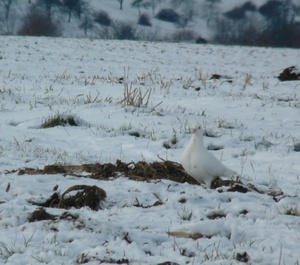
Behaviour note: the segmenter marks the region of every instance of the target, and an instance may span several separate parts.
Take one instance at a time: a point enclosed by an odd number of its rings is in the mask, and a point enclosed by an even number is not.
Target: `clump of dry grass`
[[[251,73],[247,73],[245,77],[244,83],[242,89],[243,90],[245,90],[247,86],[252,86],[252,83],[251,82],[253,78],[253,75]]]
[[[143,107],[147,107],[147,105],[148,105],[151,93],[151,89],[145,90],[147,91],[143,93],[140,88],[133,88],[132,84],[128,85],[129,84],[124,84],[124,98],[120,101],[118,102],[125,106]]]

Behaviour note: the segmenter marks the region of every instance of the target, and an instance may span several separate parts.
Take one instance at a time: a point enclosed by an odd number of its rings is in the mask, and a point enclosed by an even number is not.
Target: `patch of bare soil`
[[[55,215],[54,215],[47,213],[45,209],[41,207],[40,207],[35,210],[35,211],[30,214],[29,219],[28,217],[29,222],[32,222],[46,220],[53,220],[55,219]]]
[[[181,183],[187,182],[191,184],[197,184],[198,182],[188,175],[184,170],[180,164],[170,161],[156,162],[148,163],[144,161],[125,163],[119,160],[117,160],[115,164],[110,163],[98,164],[100,163],[93,164],[71,165],[66,165],[54,164],[45,166],[44,169],[36,169],[30,168],[20,169],[18,172],[19,175],[27,174],[32,175],[41,174],[45,174],[49,175],[54,174],[61,174],[102,180],[106,180],[122,175],[136,181],[149,181],[161,179],[167,179]]]
[[[93,210],[97,210],[101,209],[100,206],[100,202],[106,199],[106,193],[103,189],[96,186],[82,185],[74,185],[69,188],[63,192],[61,196],[56,192],[51,195],[51,197],[42,203],[31,202],[31,203],[40,207],[45,207],[58,208],[69,209],[73,207],[78,209],[86,206]],[[77,191],[75,195],[71,195],[71,192],[75,192],[73,191]]]
[[[87,206],[93,210],[98,210],[100,202],[104,200],[106,197],[106,192],[102,189],[94,185],[95,186],[81,185],[74,185],[65,191],[62,195],[58,205],[58,208],[72,208],[70,207],[80,208],[86,206]],[[65,195],[73,191],[77,191],[77,193],[73,196],[69,196],[65,199]]]
[[[85,178],[89,178],[101,180],[107,180],[121,176],[137,181],[147,181],[147,182],[164,179],[168,179],[179,183],[200,184],[185,172],[181,164],[171,161],[156,162],[148,163],[144,161],[125,163],[118,159],[115,164],[111,163],[106,163],[102,164],[98,163],[94,164],[70,165],[64,165],[58,164],[48,165],[41,169],[26,168],[12,171],[6,173],[18,172],[19,175],[27,174],[32,175],[43,174],[47,175],[58,174],[68,175]],[[280,200],[284,194],[280,191],[262,191],[260,190],[252,184],[244,184],[239,178],[235,179],[224,179],[218,178],[212,182],[211,189],[218,189],[218,192],[238,192],[243,193],[252,192],[265,193],[271,196],[276,200]],[[105,191],[99,191],[100,188],[94,187],[90,189],[85,185],[78,185],[70,188],[64,193],[62,197],[67,193],[76,190],[83,190],[78,196],[83,197],[87,193],[91,193],[103,200],[106,196]],[[58,203],[56,198],[51,198],[46,203],[48,208],[50,204],[68,205],[68,201],[64,199]],[[76,202],[73,206],[80,206],[80,202]],[[54,197],[58,195],[53,194]],[[56,190],[57,186],[53,189]]]
[[[18,172],[19,175],[27,174],[32,175],[38,174],[43,175],[59,174],[75,176],[81,178],[91,178],[101,180],[107,180],[121,176],[137,181],[157,181],[163,179],[167,179],[181,183],[200,184],[186,173],[181,165],[175,162],[169,161],[156,162],[148,163],[144,161],[125,163],[117,159],[116,164],[110,163],[99,164],[65,165],[58,164],[48,165],[41,169],[26,168],[18,170],[14,170],[8,173]],[[98,186],[76,185],[69,188],[60,196],[56,191],[58,187],[54,187],[54,193],[43,203],[32,203],[40,207],[52,207],[68,209],[72,207],[79,208],[87,206],[93,210],[97,210],[101,209],[99,205],[101,201],[105,200],[106,196],[106,192]],[[224,180],[218,177],[212,184],[211,188],[216,189],[220,192],[238,192],[243,193],[252,192],[265,193],[273,197],[274,201],[278,201],[285,197],[281,191],[262,191],[251,184],[244,184],[240,179],[232,180]],[[159,200],[153,205],[144,206],[138,202],[133,206],[145,208],[158,206],[163,203]],[[75,191],[76,195],[72,195]]]
[[[29,222],[33,222],[47,220],[72,220],[74,221],[78,219],[78,216],[72,214],[68,212],[65,212],[60,215],[59,216],[50,214],[42,207],[38,207],[35,211],[30,214],[28,218]]]

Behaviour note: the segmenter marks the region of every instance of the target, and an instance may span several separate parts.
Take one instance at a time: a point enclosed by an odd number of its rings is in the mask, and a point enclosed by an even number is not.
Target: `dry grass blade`
[[[9,192],[10,188],[10,183],[8,183],[6,190],[6,192]]]
[[[129,84],[124,84],[125,88],[124,89],[124,98],[118,102],[122,104],[125,106],[132,106],[139,107],[146,106],[148,105],[151,93],[151,89],[149,89],[143,94],[141,90],[137,88],[133,89],[132,84],[128,85]]]
[[[172,236],[178,238],[190,238],[194,240],[196,240],[205,236],[200,233],[196,233],[194,234],[184,231],[170,231],[166,233],[170,236]]]
[[[246,75],[242,89],[243,90],[245,90],[247,86],[252,86],[252,83],[251,82],[253,78],[253,75],[251,73],[247,73]]]
[[[85,104],[89,104],[97,102],[99,102],[98,98],[100,94],[97,90],[97,95],[93,98],[91,94],[91,93],[90,91],[88,95],[86,95],[86,97]]]

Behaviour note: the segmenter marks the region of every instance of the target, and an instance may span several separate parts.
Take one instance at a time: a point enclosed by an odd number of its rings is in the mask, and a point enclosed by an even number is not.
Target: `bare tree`
[[[207,0],[205,1],[204,12],[206,13],[202,14],[207,18],[207,25],[208,27],[212,19],[217,18],[217,17],[219,13],[217,5],[222,1],[220,0]]]
[[[185,1],[177,0],[171,0],[171,2],[172,8],[176,9]]]
[[[74,14],[80,19],[82,14],[88,12],[89,7],[88,3],[83,0],[63,0],[63,4],[64,10],[68,15],[68,22],[70,23],[72,15]]]
[[[291,47],[294,42],[295,37],[300,33],[297,30],[297,23],[295,23],[295,12],[294,6],[291,0],[286,0],[282,1],[276,0],[269,0],[259,8],[259,12],[266,18],[267,22],[267,26],[264,30],[262,36],[260,37],[260,41],[262,45],[283,47]]]
[[[140,9],[143,2],[143,0],[134,0],[131,5],[133,7],[137,8],[138,10],[139,15],[140,17],[141,13]]]
[[[55,7],[59,7],[61,6],[61,2],[58,0],[38,0],[36,3],[37,6],[42,8],[42,12],[45,11],[47,16],[50,20],[52,19],[52,15],[54,11],[53,11]]]
[[[92,31],[94,29],[94,25],[93,20],[90,16],[91,15],[85,15],[82,22],[79,26],[79,28],[83,30],[85,35],[86,37],[88,32],[88,31]]]
[[[125,0],[116,0],[119,2],[120,6],[120,10],[123,10],[123,1]]]
[[[187,0],[183,2],[183,3],[182,11],[183,13],[180,19],[179,24],[180,27],[185,28],[189,21],[192,21],[195,14],[195,1],[193,0]]]
[[[156,2],[155,0],[151,0],[150,2],[153,16],[155,14]]]
[[[141,14],[141,8],[146,8],[150,7],[151,3],[149,1],[145,0],[133,0],[132,5],[131,3],[132,7],[133,7],[137,8],[139,13],[139,17]]]
[[[14,0],[1,0],[0,5],[4,7],[5,13],[5,19],[7,22],[9,15],[12,4],[16,1]]]
[[[14,33],[14,29],[16,22],[16,14],[15,10],[17,5],[16,2],[18,1],[14,0],[0,0],[0,30],[1,34],[12,34]]]

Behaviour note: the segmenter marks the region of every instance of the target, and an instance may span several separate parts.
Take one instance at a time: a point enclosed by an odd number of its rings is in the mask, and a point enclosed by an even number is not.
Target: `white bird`
[[[186,172],[196,180],[200,183],[205,183],[208,189],[211,187],[211,183],[218,177],[223,176],[231,176],[236,174],[236,172],[228,168],[224,165],[211,153],[204,147],[203,136],[203,132],[200,126],[198,126],[192,130],[192,134],[191,138],[184,151],[181,157],[181,163]]]

